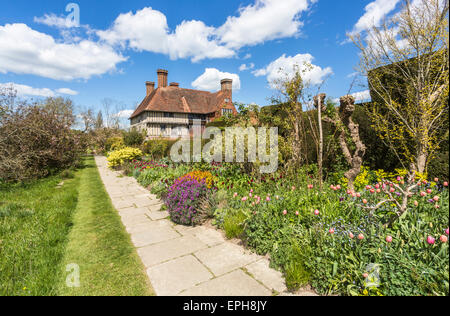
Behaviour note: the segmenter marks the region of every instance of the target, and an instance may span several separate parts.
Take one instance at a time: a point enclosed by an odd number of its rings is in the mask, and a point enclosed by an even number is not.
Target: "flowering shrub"
[[[204,182],[208,188],[211,188],[214,184],[215,177],[208,171],[201,171],[195,170],[197,171],[193,171],[183,176],[183,178],[185,177],[195,179],[200,182],[203,181],[205,181]]]
[[[175,181],[175,183],[169,188],[167,196],[165,200],[171,218],[175,223],[185,225],[194,225],[200,222],[207,214],[204,213],[203,203],[208,195],[212,193],[208,188],[204,180],[200,181],[190,176],[183,176]]]
[[[125,147],[125,148],[111,152],[108,156],[107,159],[109,164],[107,165],[111,168],[113,168],[118,167],[122,165],[126,162],[129,162],[142,156],[142,152],[140,149],[128,147]]]

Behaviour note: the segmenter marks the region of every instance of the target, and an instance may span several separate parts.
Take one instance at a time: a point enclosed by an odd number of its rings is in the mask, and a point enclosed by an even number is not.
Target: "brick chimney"
[[[231,79],[225,79],[221,80],[221,91],[224,92],[232,92],[232,86],[233,80]]]
[[[158,88],[160,88],[167,87],[168,83],[168,72],[167,70],[159,69],[158,71],[157,69],[158,84]]]
[[[170,87],[174,87],[179,88],[179,83],[175,82],[171,82],[170,85]]]
[[[155,82],[151,82],[147,81],[146,84],[146,95],[148,96],[152,93],[155,88]]]

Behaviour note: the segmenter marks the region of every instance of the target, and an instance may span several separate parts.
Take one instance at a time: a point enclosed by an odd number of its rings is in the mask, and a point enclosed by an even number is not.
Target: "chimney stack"
[[[160,69],[157,71],[158,83],[158,88],[160,88],[167,87],[168,83],[168,71],[166,70]]]
[[[155,88],[155,82],[151,82],[147,81],[146,84],[146,95],[148,96],[152,93]]]
[[[231,79],[225,79],[221,80],[221,91],[224,92],[232,92],[232,86],[233,80]]]
[[[179,83],[173,82],[171,82],[170,85],[170,87],[174,87],[178,88],[179,87]]]

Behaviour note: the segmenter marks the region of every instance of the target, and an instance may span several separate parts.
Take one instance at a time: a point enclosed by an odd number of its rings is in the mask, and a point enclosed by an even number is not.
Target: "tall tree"
[[[401,11],[386,21],[379,27],[374,27],[368,31],[367,36],[355,36],[351,38],[361,51],[361,72],[368,77],[368,83],[372,93],[373,105],[368,111],[378,135],[396,154],[404,166],[410,170],[409,180],[412,181],[415,173],[425,173],[430,159],[439,147],[440,142],[448,137],[448,104],[449,82],[449,23],[448,19],[449,7],[449,0],[416,0],[412,2],[404,0]]]
[[[95,124],[95,129],[100,129],[104,127],[104,123],[103,118],[102,111],[100,110],[97,115],[97,116]]]

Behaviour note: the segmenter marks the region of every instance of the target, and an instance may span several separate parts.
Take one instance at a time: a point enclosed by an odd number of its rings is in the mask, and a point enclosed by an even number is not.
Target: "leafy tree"
[[[361,72],[368,77],[368,81],[374,103],[368,109],[374,128],[379,136],[397,156],[404,166],[411,171],[409,178],[411,182],[415,173],[425,173],[431,158],[439,148],[442,141],[448,140],[449,46],[448,21],[449,5],[448,0],[422,0],[412,3],[405,0],[401,12],[383,23],[380,27],[373,27],[364,38],[357,36],[351,38],[361,51]]]

